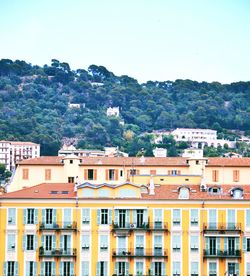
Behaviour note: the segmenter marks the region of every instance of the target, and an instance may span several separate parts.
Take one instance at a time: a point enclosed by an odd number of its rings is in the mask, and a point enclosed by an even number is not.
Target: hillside
[[[150,136],[138,136],[142,133],[160,129],[168,130],[178,127],[185,127],[214,128],[227,137],[227,130],[233,129],[244,131],[250,135],[250,82],[240,82],[223,85],[217,82],[210,83],[185,80],[158,82],[149,81],[141,85],[136,80],[128,76],[116,76],[102,66],[91,65],[87,70],[80,69],[73,71],[67,63],[53,59],[51,65],[45,65],[44,67],[34,66],[23,61],[13,61],[4,58],[0,62],[0,139],[19,140],[28,140],[42,144],[42,154],[51,155],[56,155],[63,137],[78,137],[80,147],[91,148],[100,148],[104,146],[117,146],[134,156],[142,147],[149,151],[145,153],[150,154]],[[120,106],[120,118],[106,117],[106,109],[111,106]],[[68,103],[75,103],[80,104],[80,108],[70,108]]]

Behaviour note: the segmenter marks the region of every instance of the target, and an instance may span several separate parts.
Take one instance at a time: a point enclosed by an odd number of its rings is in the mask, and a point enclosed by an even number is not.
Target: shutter
[[[101,212],[99,208],[97,211],[97,224],[99,225],[101,223],[101,219],[100,212]]]
[[[118,262],[116,262],[115,265],[115,274],[118,275]]]
[[[241,275],[240,274],[239,263],[235,263],[235,272],[237,276]]]
[[[240,249],[239,244],[239,238],[236,238],[235,241],[235,246],[236,250],[239,250]]]
[[[243,237],[243,251],[247,251],[247,238],[245,237]]]
[[[118,178],[118,169],[117,169],[115,170],[114,171],[114,175],[115,173],[114,177],[117,182]]]
[[[132,210],[132,219],[133,219],[132,223],[136,223],[137,221],[137,214],[136,210]]]
[[[45,250],[45,237],[46,236],[42,235],[41,240],[41,245]]]
[[[38,244],[38,236],[36,235],[34,235],[34,250],[37,250]]]
[[[94,169],[94,180],[97,180],[97,169]]]
[[[146,208],[143,213],[143,221],[144,223],[148,223],[148,211]]]
[[[11,246],[12,240],[10,237],[11,237],[10,233],[7,237],[8,237],[7,248],[9,250],[11,250]]]
[[[106,178],[104,179],[109,180],[109,171],[110,170],[106,169]]]
[[[171,170],[168,170],[168,175],[171,175]]]
[[[220,238],[216,238],[216,250],[220,250]]]
[[[23,224],[27,224],[27,209],[24,209],[23,212]]]
[[[64,235],[62,236],[60,236],[60,249],[63,249],[63,243]]]
[[[25,268],[25,275],[28,276],[29,276],[30,267],[30,263],[31,262],[27,261],[25,263],[26,270]]]
[[[177,170],[177,175],[180,175],[181,173],[181,171],[179,170]]]
[[[41,262],[41,270],[40,268],[41,272],[41,275],[45,275],[45,263],[43,262]]]
[[[118,220],[119,210],[115,209],[115,218],[114,223],[117,224],[118,224]]]
[[[162,275],[165,276],[166,274],[166,269],[165,262],[162,262]]]
[[[26,235],[23,235],[22,242],[22,247],[25,252],[26,249],[26,237],[27,239]]]
[[[53,250],[56,249],[56,235],[52,235],[52,248]],[[62,238],[61,236],[60,238]],[[61,247],[61,244],[60,245]]]
[[[37,224],[38,222],[38,209],[34,209],[34,224]]]
[[[209,238],[206,237],[205,240],[205,247],[207,251],[209,248]]]
[[[68,247],[71,251],[72,246],[71,241],[71,236],[69,235],[67,235],[68,243]]]
[[[226,238],[224,238],[224,250],[227,251],[228,249],[228,239]]]
[[[18,276],[18,262],[14,262],[14,275],[17,276]]]
[[[45,223],[45,214],[46,210],[44,209],[42,209],[42,222]]]
[[[107,262],[105,260],[104,265],[104,276],[108,276],[107,267]]]
[[[74,262],[70,262],[70,275],[74,275]]]
[[[33,262],[33,264],[34,276],[37,276],[37,272],[38,274],[37,269],[37,262]]]
[[[63,275],[63,262],[60,262],[59,271],[60,275]]]
[[[4,267],[3,271],[4,273],[3,272],[4,276],[7,276],[7,262],[4,262]]]
[[[136,175],[139,175],[140,174],[140,170],[136,170]]]
[[[111,226],[112,222],[112,209],[108,209],[108,224],[110,224]]]
[[[52,217],[53,223],[56,223],[57,222],[56,217],[56,209],[53,209],[52,213]]]
[[[150,265],[150,275],[154,275],[154,270],[155,266],[153,261]]]
[[[125,223],[126,223],[125,227],[127,227],[128,224],[129,226],[130,218],[130,210],[126,210],[126,219]]]
[[[88,180],[88,169],[84,169],[84,180]]]
[[[97,262],[96,275],[99,276],[100,274],[100,262]]]
[[[129,274],[129,263],[127,262],[125,262],[125,275],[128,276]]]
[[[156,170],[150,170],[150,175],[156,175]]]
[[[56,275],[56,263],[54,262],[52,262],[52,274],[53,276]]]

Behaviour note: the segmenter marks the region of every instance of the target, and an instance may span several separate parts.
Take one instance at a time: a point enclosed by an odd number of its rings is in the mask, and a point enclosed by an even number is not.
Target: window
[[[212,209],[210,210],[209,211],[209,229],[216,229],[217,225],[217,214],[216,209]]]
[[[173,209],[173,226],[180,226],[181,222],[181,214],[180,209]]]
[[[90,240],[90,236],[88,235],[82,235],[82,250],[84,251],[88,251],[89,249]]]
[[[124,198],[135,197],[133,198],[137,197],[137,195],[136,190],[128,189],[121,188],[120,190],[119,188],[118,197]]]
[[[56,238],[56,236],[54,235],[44,235],[46,236],[42,236],[42,243],[45,251],[50,251],[55,248]]]
[[[110,169],[108,170],[107,171],[107,179],[105,180],[115,180],[115,170],[114,169]]]
[[[189,189],[185,187],[183,187],[179,189],[179,199],[189,199]]]
[[[249,276],[250,276],[250,262],[247,262],[246,265],[246,275]]]
[[[7,250],[10,251],[15,251],[16,249],[16,244],[15,240],[16,242],[15,234],[8,234],[7,239],[8,243],[8,247]]]
[[[212,186],[214,187],[210,187],[208,191],[209,191],[210,194],[219,194],[221,192],[221,188],[216,186]]]
[[[63,210],[63,226],[66,227],[71,227],[72,225],[71,214],[71,210],[70,208],[66,208],[64,209]]]
[[[8,208],[8,224],[11,225],[15,225],[16,223],[16,209],[14,208]]]
[[[238,188],[236,188],[231,191],[231,192],[234,199],[242,199],[243,195],[243,190]]]
[[[68,177],[68,183],[74,183],[74,177]]]
[[[83,197],[94,197],[94,190],[93,189],[85,188],[82,190],[82,193]]]
[[[154,270],[153,268],[154,274],[156,276],[161,276],[165,275],[164,268],[164,263],[162,262],[155,262],[153,263],[154,265]]]
[[[90,222],[90,209],[82,209],[82,224],[89,224]]]
[[[181,274],[181,266],[180,262],[173,262],[173,274],[171,275],[176,276],[180,276]]]
[[[199,265],[198,262],[191,262],[191,276],[198,276],[199,274],[198,269]]]
[[[230,229],[234,230],[236,226],[235,223],[235,210],[233,209],[228,209],[227,212],[227,228]]]
[[[107,251],[108,249],[108,235],[100,235],[100,251]]]
[[[108,209],[101,209],[101,224],[108,224]]]
[[[198,213],[198,209],[191,209],[190,212],[190,216],[191,226],[197,226],[198,224],[198,217],[199,217]]]
[[[66,261],[64,261],[60,263],[60,276],[70,276],[74,274],[74,263],[72,262]]]
[[[155,235],[154,238],[154,253],[156,256],[160,256],[162,255],[162,251],[163,237],[160,235]]]
[[[136,263],[136,276],[144,275],[143,274],[144,271],[143,268],[144,263],[139,261],[137,262]]]
[[[33,276],[37,275],[37,263],[32,261],[27,261],[26,264],[26,274],[24,275],[29,276]]]
[[[110,191],[107,189],[101,189],[103,188],[99,189],[98,194],[99,197],[110,197]]]
[[[172,238],[172,248],[174,252],[180,252],[181,248],[181,236],[179,235],[173,235]]]
[[[22,179],[24,180],[28,180],[29,178],[29,169],[23,169],[22,172],[23,172]]]
[[[118,276],[130,275],[129,274],[129,263],[127,262],[116,262],[115,265],[115,274]]]
[[[154,212],[154,227],[158,229],[161,229],[162,227],[162,216],[163,210],[161,209],[155,209]]]
[[[46,214],[45,223],[48,224],[52,224],[53,220],[53,209],[46,209]]]
[[[107,262],[101,261],[102,262],[98,262],[97,265],[97,276],[108,276],[107,271]]]
[[[219,180],[219,171],[217,170],[212,170],[212,181],[214,182],[218,182]]]
[[[70,160],[70,164],[73,164],[73,160]]]
[[[143,256],[144,252],[144,236],[142,235],[136,235],[135,239],[136,253],[137,256]]]
[[[247,209],[246,212],[246,218],[245,216],[246,226],[248,228],[250,228],[250,209]]]
[[[81,272],[81,276],[90,276],[89,273],[89,262],[87,261],[82,261],[81,264],[82,265],[81,270],[82,274]]]
[[[95,169],[85,169],[84,172],[84,179],[87,180],[96,180],[97,178],[97,170]]]
[[[120,177],[123,177],[123,170],[120,170]]]
[[[209,276],[217,276],[217,263],[215,262],[210,262],[209,265]]]
[[[233,170],[233,181],[235,182],[239,182],[239,178],[240,174],[239,170]]]
[[[29,208],[28,209],[24,209],[24,224],[36,224],[37,222],[38,211],[37,209]]]
[[[45,169],[45,180],[51,180],[51,169]]]
[[[18,262],[10,261],[8,261],[4,263],[4,276],[18,276]]]
[[[127,248],[126,237],[124,236],[118,236],[118,254],[120,254],[124,252],[127,252]]]
[[[27,238],[26,245],[26,250],[34,250],[34,235],[26,235],[26,240]]]
[[[190,237],[190,247],[191,251],[198,251],[199,243],[199,237],[195,235],[195,236],[193,235],[191,236]]]

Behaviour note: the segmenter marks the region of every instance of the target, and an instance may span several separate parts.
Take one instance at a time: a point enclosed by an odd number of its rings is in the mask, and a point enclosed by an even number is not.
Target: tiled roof
[[[76,196],[76,194],[74,191],[74,184],[64,183],[58,183],[54,184],[48,183],[41,183],[43,184],[36,185],[32,187],[25,188],[20,190],[8,193],[6,193],[0,196],[0,200],[2,198],[15,198],[32,199],[36,198],[38,199],[42,198],[43,199],[48,199],[57,198],[61,199],[72,198]]]
[[[9,143],[15,145],[36,145],[36,146],[40,144],[32,143],[34,142],[20,141],[12,141],[0,140],[0,143]]]
[[[179,166],[188,166],[187,163],[188,158],[180,157],[144,157],[143,159],[139,157],[81,157],[74,156],[74,158],[83,160],[80,165],[84,166],[88,165],[95,166],[107,165],[118,166]],[[250,158],[237,158],[209,157],[207,166],[221,166],[219,167],[228,166],[250,166]],[[20,161],[20,164],[25,165],[63,165],[62,160],[65,158],[69,158],[71,157],[55,156],[42,156],[42,157],[24,160]]]
[[[136,198],[136,200],[179,200],[180,202],[184,202],[190,200],[204,200],[208,201],[213,200],[234,200],[230,193],[234,187],[241,188],[243,191],[243,199],[239,200],[250,200],[250,185],[245,185],[237,186],[227,184],[229,185],[220,185],[221,193],[217,194],[212,194],[207,191],[202,192],[199,185],[184,185],[190,189],[189,195],[189,199],[179,199],[179,194],[178,190],[180,187],[180,185],[157,185],[155,188],[155,195],[150,195],[146,193],[142,193],[140,198]],[[27,188],[17,191],[0,195],[0,199],[31,199],[72,199],[76,198],[76,192],[74,192],[74,184],[62,183],[53,184],[49,183],[44,183],[31,187]],[[108,198],[108,200],[128,200],[132,198]],[[208,185],[208,188],[214,186],[216,185]],[[98,198],[93,198],[94,200],[98,200]]]

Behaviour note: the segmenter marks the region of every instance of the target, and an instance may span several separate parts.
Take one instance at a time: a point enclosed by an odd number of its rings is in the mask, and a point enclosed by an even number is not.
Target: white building
[[[17,162],[18,161],[25,159],[35,158],[36,157],[40,157],[40,145],[35,143],[30,142],[14,141],[5,141],[1,140],[0,143],[0,163],[5,165],[7,170],[12,170],[14,169]]]
[[[108,117],[112,116],[119,117],[120,113],[119,112],[119,107],[109,107],[108,109],[107,107],[107,112],[106,112]]]
[[[68,106],[70,109],[75,109],[73,108],[77,109],[80,109],[81,105],[82,104],[74,103],[69,103]]]
[[[163,148],[158,148],[156,147],[153,151],[154,157],[167,157],[167,149]]]
[[[200,159],[198,158],[203,158],[203,149],[193,148],[187,148],[189,149],[185,149],[182,155],[182,157],[191,158],[195,158]]]
[[[218,146],[222,146],[222,147],[227,144],[229,148],[234,148],[236,144],[236,142],[223,139],[217,139],[217,130],[205,129],[177,128],[171,133],[176,141],[179,142],[183,141],[186,142],[190,142],[192,148],[204,148],[204,146],[214,147],[217,148]]]
[[[128,154],[123,152],[119,151],[117,147],[106,147],[105,146],[104,151],[96,149],[77,149],[72,145],[69,146],[65,145],[58,151],[58,156],[65,156],[72,155],[72,154],[80,157],[81,156],[86,156],[95,157],[102,156],[115,157],[119,156],[128,157]]]

